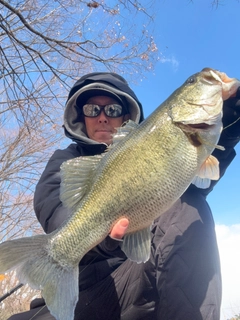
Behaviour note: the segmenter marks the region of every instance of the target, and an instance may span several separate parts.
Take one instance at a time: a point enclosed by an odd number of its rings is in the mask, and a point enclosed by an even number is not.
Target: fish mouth
[[[202,131],[206,131],[213,128],[216,125],[214,124],[210,124],[205,122],[197,123],[189,123],[179,122],[175,122],[175,126],[176,125],[182,130],[186,132],[192,132]]]
[[[175,122],[176,125],[183,131],[191,133],[201,132],[213,130],[217,127],[222,123],[221,118],[222,120],[222,112],[220,112],[220,113],[212,117],[210,117],[207,119],[199,119],[199,123],[195,120],[187,121],[183,121]]]
[[[187,124],[187,126],[193,129],[207,130],[215,126],[212,124],[202,123],[198,123],[196,124]]]
[[[204,75],[204,81],[213,84],[217,82],[222,84],[222,96],[223,100],[227,100],[228,98],[236,96],[236,92],[239,86],[240,86],[240,82],[238,79],[234,78],[229,78],[225,73],[209,68],[204,68],[202,71]]]
[[[187,123],[177,122],[179,123],[175,123],[182,131],[188,138],[191,144],[196,147],[200,147],[203,143],[203,141],[201,137],[201,133],[207,132],[213,130],[212,128],[213,128],[217,125],[213,124],[209,124],[204,122],[191,124],[192,123]]]

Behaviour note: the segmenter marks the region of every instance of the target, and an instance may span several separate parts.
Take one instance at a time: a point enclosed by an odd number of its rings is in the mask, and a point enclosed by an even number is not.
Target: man
[[[146,263],[137,264],[127,259],[121,249],[121,239],[125,234],[129,221],[125,218],[115,225],[107,238],[84,256],[79,265],[79,300],[75,312],[75,320],[111,320],[207,320],[216,320],[220,319],[221,284],[220,266],[213,219],[206,197],[213,187],[213,182],[210,188],[203,190],[191,185],[179,200],[164,214],[153,222],[151,256]],[[69,216],[69,212],[63,207],[59,198],[60,188],[60,167],[63,162],[74,157],[101,154],[111,142],[114,130],[129,118],[139,124],[143,119],[142,106],[124,79],[114,73],[92,73],[80,78],[70,91],[64,115],[64,127],[66,136],[75,141],[66,150],[57,150],[50,159],[36,188],[34,204],[37,217],[46,233],[50,233],[61,225]],[[234,147],[240,139],[240,126],[237,122],[222,132],[219,144],[225,147],[225,151],[214,150],[214,154],[220,162],[221,177],[235,155]],[[42,299],[33,301],[30,311],[10,317],[11,320],[36,319],[53,320]],[[225,127],[237,120],[240,115],[240,89],[237,97],[227,100],[224,105],[223,123]]]

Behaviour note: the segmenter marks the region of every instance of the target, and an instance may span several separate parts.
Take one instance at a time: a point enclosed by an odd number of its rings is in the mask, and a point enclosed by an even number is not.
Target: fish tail
[[[0,274],[5,273],[15,268],[19,279],[22,283],[28,283],[31,287],[42,290],[42,294],[49,310],[54,317],[58,320],[73,320],[75,307],[78,299],[78,265],[74,266],[61,266],[58,262],[53,259],[48,251],[48,242],[50,238],[50,235],[37,235],[37,236],[18,239],[4,242],[0,244]]]

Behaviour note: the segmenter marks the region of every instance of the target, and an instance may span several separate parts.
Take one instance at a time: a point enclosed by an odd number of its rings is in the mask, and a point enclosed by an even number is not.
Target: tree
[[[151,21],[151,18],[140,4],[129,1],[117,1],[110,8],[103,3],[69,0],[63,3],[56,1],[14,0],[9,3],[2,0],[0,2],[2,12],[0,26],[2,30],[0,34],[1,44],[0,50],[2,70],[1,81],[3,85],[5,99],[1,103],[6,106],[11,107],[12,111],[20,110],[19,114],[14,115],[18,121],[24,122],[29,128],[28,117],[36,108],[51,122],[55,123],[49,115],[53,105],[61,104],[74,79],[87,71],[107,69],[123,72],[128,69],[132,74],[135,70],[151,67],[151,58],[150,53],[156,51],[156,46],[152,38],[148,33],[147,27]],[[142,18],[137,16],[143,12],[145,23],[140,28],[130,22],[129,13],[135,17],[140,23]]]
[[[14,272],[12,272],[3,278],[5,279],[0,279],[0,299],[8,296],[6,299],[1,302],[0,311],[1,309],[0,316],[0,320],[5,320],[9,318],[13,314],[19,313],[27,309],[29,309],[29,305],[31,301],[35,298],[40,297],[40,292],[36,290],[31,289],[28,285],[23,286],[19,289],[20,285],[18,286],[18,290],[14,291],[9,297],[7,289],[10,285],[12,288],[17,288],[17,280]]]
[[[224,4],[224,0],[213,0],[209,2],[212,6],[212,7],[217,8],[221,5]],[[190,2],[194,3],[195,2],[197,1],[195,0],[190,0]],[[239,2],[239,0],[235,0],[238,2]]]
[[[0,105],[1,150],[0,185],[2,192],[0,200],[1,227],[0,240],[25,234],[28,229],[33,190],[43,166],[50,153],[53,145],[59,144],[62,139],[62,119],[63,109],[67,94],[74,80],[86,72],[90,72],[94,70],[110,70],[122,73],[127,71],[132,74],[152,67],[153,55],[158,50],[147,27],[151,24],[151,2],[146,9],[139,2],[123,0],[112,2],[111,7],[103,2],[71,0],[64,1],[28,0],[18,0],[8,1],[0,0],[1,13],[0,18],[0,63],[1,67],[0,82],[0,92],[1,96]],[[129,14],[135,18],[129,20]],[[132,23],[136,19],[138,24]]]
[[[32,201],[35,186],[46,163],[56,146],[64,146],[62,123],[62,116],[67,95],[70,88],[76,79],[87,72],[109,70],[121,73],[127,73],[129,77],[150,70],[157,56],[157,49],[152,36],[151,27],[153,23],[152,15],[154,11],[153,2],[146,2],[142,4],[138,1],[119,0],[111,1],[111,6],[103,1],[68,0],[64,1],[28,0],[0,0],[0,160],[0,242],[10,239],[42,232],[33,212]],[[0,282],[0,297],[7,290],[17,283],[14,274]],[[20,297],[27,296],[25,287],[16,292]],[[24,302],[22,307],[15,306],[13,312],[25,309]],[[9,311],[9,303],[3,309]],[[31,295],[36,294],[28,290]]]

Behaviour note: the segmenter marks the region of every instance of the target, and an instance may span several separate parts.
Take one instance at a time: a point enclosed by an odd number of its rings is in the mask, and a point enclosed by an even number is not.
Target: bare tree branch
[[[144,5],[138,1],[114,0],[108,5],[103,1],[68,0],[64,1],[28,0],[0,0],[0,191],[0,242],[14,238],[43,232],[33,212],[33,195],[36,184],[47,161],[54,150],[65,146],[62,127],[62,117],[67,94],[74,81],[87,72],[109,70],[121,73],[137,74],[142,73],[150,69],[157,58],[157,48],[151,33],[152,17],[154,11],[151,7],[151,0]],[[8,298],[10,304],[3,309],[5,320],[12,313],[26,309],[26,305],[17,307],[23,299],[17,299],[14,293],[14,299]],[[0,285],[0,294],[15,284],[14,275]],[[22,289],[28,300],[36,293]],[[129,15],[133,15],[137,22],[129,19]],[[14,301],[14,309],[9,306]]]

